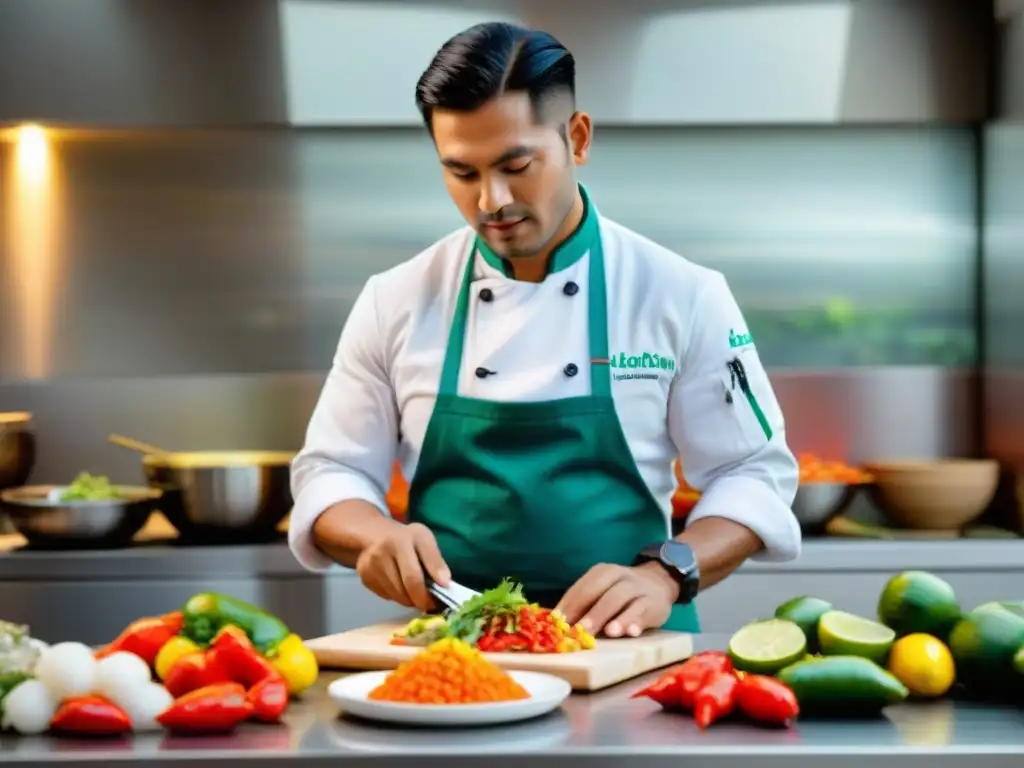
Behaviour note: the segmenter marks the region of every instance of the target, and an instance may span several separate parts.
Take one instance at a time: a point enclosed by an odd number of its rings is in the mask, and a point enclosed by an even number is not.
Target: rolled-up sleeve
[[[765,546],[755,559],[781,561],[796,559],[801,549],[801,530],[791,508],[799,480],[798,464],[786,441],[784,417],[741,312],[723,275],[711,272],[696,301],[690,324],[689,345],[682,355],[683,364],[669,396],[669,432],[680,456],[683,472],[688,484],[703,493],[686,524],[703,518],[720,517],[740,523],[758,535]]]
[[[399,417],[393,389],[388,374],[375,297],[375,285],[372,277],[360,293],[344,326],[333,363],[309,423],[304,445],[291,465],[291,485],[294,503],[289,526],[289,545],[297,560],[310,571],[325,571],[333,562],[317,548],[311,531],[318,517],[331,506],[344,501],[357,499],[368,502],[387,514],[386,494],[396,453]]]

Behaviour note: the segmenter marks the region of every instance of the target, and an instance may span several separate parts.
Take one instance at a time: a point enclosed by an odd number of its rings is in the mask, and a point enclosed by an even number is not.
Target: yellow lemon
[[[944,643],[934,636],[921,633],[916,633],[905,636],[894,643],[891,650],[888,663],[888,670],[915,695],[920,697],[935,698],[944,695],[952,686],[956,679],[955,664],[952,654]]]
[[[180,658],[188,654],[199,650],[198,645],[188,638],[183,636],[175,636],[162,646],[155,659],[154,665],[157,676],[160,680],[165,679],[170,670]]]
[[[312,686],[318,680],[319,668],[313,652],[307,647],[297,635],[292,634],[285,638],[277,647],[274,656],[270,659],[273,666],[279,671],[286,681],[290,694],[297,695]]]

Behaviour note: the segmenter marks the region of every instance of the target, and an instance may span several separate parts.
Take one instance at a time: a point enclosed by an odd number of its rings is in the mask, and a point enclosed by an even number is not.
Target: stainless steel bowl
[[[279,524],[290,511],[293,503],[290,488],[290,462],[293,454],[272,452],[193,452],[144,456],[143,465],[149,485],[164,492],[160,510],[185,539],[204,541],[251,542],[275,538]]]
[[[0,508],[8,516],[17,532],[24,536],[30,547],[53,549],[117,548],[127,546],[147,522],[161,495],[159,491],[153,489],[117,486],[124,499],[109,501],[56,501],[53,493],[61,486],[41,485],[19,487],[0,492]]]
[[[857,493],[859,486],[840,483],[808,483],[799,485],[792,507],[804,533],[817,534],[823,533],[828,522],[845,512]]]

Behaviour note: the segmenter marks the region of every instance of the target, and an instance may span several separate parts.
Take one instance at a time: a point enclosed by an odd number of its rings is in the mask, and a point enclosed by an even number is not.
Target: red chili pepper
[[[253,712],[253,704],[248,700],[244,687],[237,683],[226,683],[197,689],[178,698],[163,712],[155,718],[159,724],[170,730],[195,734],[206,733],[222,733],[231,731],[248,718]]]
[[[193,691],[217,684],[236,682],[219,661],[216,655],[208,651],[195,651],[180,658],[171,668],[163,682],[169,693],[176,698],[180,697]]]
[[[732,662],[726,654],[715,651],[702,653],[690,658],[683,664],[678,673],[679,685],[679,702],[681,707],[686,710],[692,710],[695,705],[695,697],[711,675],[722,673],[732,673],[733,669]]]
[[[706,728],[715,722],[731,714],[735,706],[735,693],[739,681],[732,672],[716,672],[711,675],[696,694],[694,702],[694,715],[696,723],[702,729]]]
[[[240,683],[248,688],[265,679],[281,678],[280,673],[273,666],[255,647],[244,630],[234,626],[227,626],[220,630],[214,638],[210,647],[211,654],[222,669],[224,669],[233,681]]]
[[[799,715],[799,704],[794,692],[785,684],[774,678],[768,676],[747,674],[739,682],[735,693],[736,705],[747,716],[760,723],[775,725],[784,725],[789,723]]]
[[[66,700],[59,708],[51,720],[51,728],[55,731],[71,734],[106,736],[125,734],[132,730],[131,718],[120,708],[103,698],[96,696],[84,696]]]
[[[247,698],[253,707],[253,717],[264,722],[277,722],[289,705],[289,695],[287,683],[279,674],[277,677],[268,677],[258,682],[247,691]]]
[[[103,658],[115,652],[123,651],[135,654],[152,667],[161,648],[174,636],[179,632],[181,627],[180,614],[168,614],[167,616],[140,619],[131,624],[112,642],[95,653],[96,658]]]
[[[680,695],[680,681],[678,673],[681,667],[675,667],[664,674],[652,683],[633,694],[630,698],[639,698],[644,697],[649,698],[657,703],[667,710],[676,710],[681,708]]]

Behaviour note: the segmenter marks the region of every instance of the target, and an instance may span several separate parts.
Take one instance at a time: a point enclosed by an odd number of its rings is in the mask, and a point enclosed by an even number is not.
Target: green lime
[[[887,583],[880,597],[878,607],[878,617],[881,622],[895,630],[898,636],[920,633],[929,634],[944,640],[962,615],[955,592],[949,583],[933,574],[923,571],[906,571],[893,576]]]
[[[884,664],[896,637],[894,630],[880,623],[845,612],[834,610],[822,615],[819,621],[818,630],[819,646],[825,656],[855,656],[871,660],[878,664]]]
[[[808,596],[800,596],[792,599],[777,607],[775,611],[776,618],[789,620],[797,624],[803,631],[807,640],[808,651],[812,653],[817,650],[817,643],[818,623],[822,615],[827,612],[833,610],[832,604],[819,598]]]
[[[754,673],[771,675],[791,664],[804,658],[806,654],[806,639],[803,632],[797,624],[789,620],[773,618],[751,623],[738,630],[730,639],[728,653],[736,669]]]

